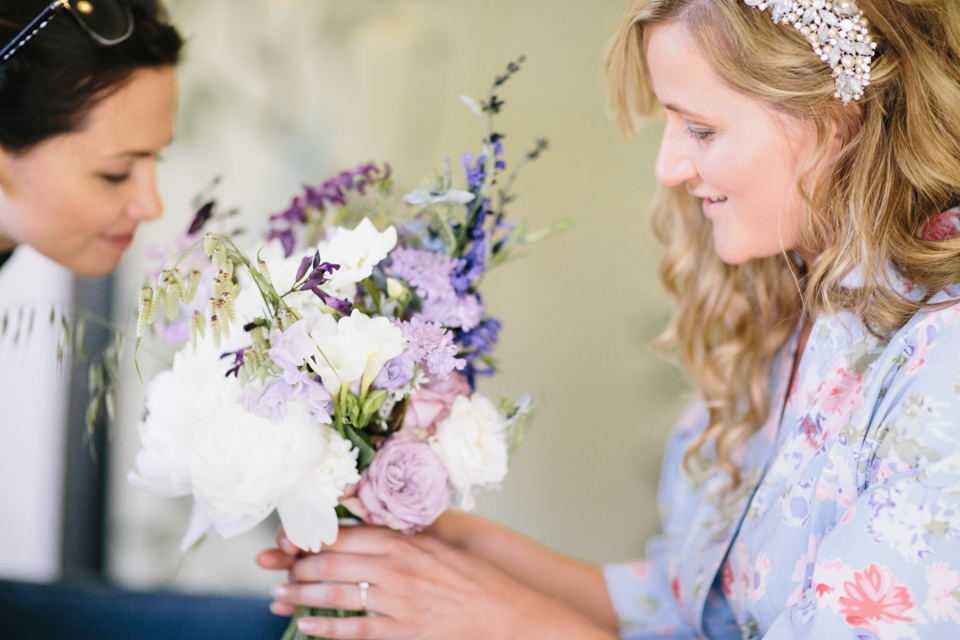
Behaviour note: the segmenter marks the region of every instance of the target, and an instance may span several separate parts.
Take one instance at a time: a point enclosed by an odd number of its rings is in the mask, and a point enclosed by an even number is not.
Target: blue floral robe
[[[803,354],[789,402],[784,405],[798,338],[783,349],[772,369],[772,416],[740,451],[743,482],[735,492],[724,492],[719,474],[695,483],[681,470],[684,449],[706,425],[706,409],[695,401],[672,433],[664,464],[659,499],[664,531],[649,544],[647,560],[604,567],[605,577],[620,620],[622,638],[722,638],[895,640],[960,638],[960,289],[948,289],[933,300],[958,302],[944,309],[921,312],[888,340],[877,339],[852,315],[817,318]]]

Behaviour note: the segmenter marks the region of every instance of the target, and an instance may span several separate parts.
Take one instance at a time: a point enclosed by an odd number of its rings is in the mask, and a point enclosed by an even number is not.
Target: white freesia
[[[340,326],[331,315],[322,315],[317,321],[311,335],[316,342],[320,353],[307,363],[320,376],[323,384],[329,393],[335,398],[343,385],[348,385],[362,378],[367,367],[370,357],[379,352],[379,344],[373,336],[365,332],[348,331],[342,332]]]
[[[209,402],[206,393],[210,384],[224,377],[231,364],[225,360],[209,341],[201,341],[196,351],[188,347],[175,354],[172,369],[157,374],[148,387],[146,406],[148,415],[138,428],[143,448],[137,455],[135,461],[136,470],[128,473],[128,481],[135,486],[166,496],[179,496],[191,494],[193,488],[189,466],[192,450],[193,433],[203,421],[210,418],[215,407]]]
[[[355,309],[350,316],[342,318],[338,324],[339,333],[345,335],[364,334],[369,336],[377,346],[377,350],[369,355],[363,377],[364,385],[368,387],[381,371],[386,362],[400,355],[407,347],[407,340],[403,337],[401,329],[390,319],[385,317],[372,318]]]
[[[451,189],[445,193],[439,194],[428,192],[424,190],[416,190],[405,196],[402,200],[409,204],[417,206],[423,206],[429,204],[436,204],[448,202],[459,204],[464,204],[472,202],[476,196],[468,191]]]
[[[431,446],[444,463],[449,473],[451,482],[458,496],[460,509],[471,510],[476,506],[472,491],[473,487],[484,486],[491,488],[503,480],[508,470],[508,445],[506,439],[507,424],[491,401],[477,392],[470,397],[458,396],[454,402],[449,416],[438,424],[436,433],[429,441]]]
[[[397,244],[397,233],[395,227],[391,226],[384,232],[380,233],[369,219],[365,218],[354,230],[338,227],[329,242],[322,242],[317,247],[324,262],[339,265],[339,269],[333,272],[329,282],[322,286],[323,290],[339,298],[353,298],[353,285],[371,276],[373,268],[382,261]]]
[[[311,423],[311,415],[293,402],[288,403],[286,419],[277,426],[244,410],[237,401],[241,386],[235,377],[221,378],[206,390],[208,401],[217,408],[211,417],[198,426],[194,434],[190,469],[196,506],[192,523],[183,545],[187,549],[212,525],[225,539],[241,534],[258,524],[277,508],[285,525],[289,522],[296,535],[290,539],[301,548],[318,551],[322,543],[331,543],[336,537],[337,518],[335,507],[346,486],[360,480],[356,468],[356,451],[329,427]]]

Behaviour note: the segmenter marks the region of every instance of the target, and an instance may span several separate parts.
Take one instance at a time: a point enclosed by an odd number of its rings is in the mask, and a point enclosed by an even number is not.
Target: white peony
[[[212,525],[225,539],[241,534],[258,524],[276,508],[292,541],[301,548],[318,551],[322,543],[331,543],[336,539],[337,525],[336,505],[346,486],[360,480],[356,465],[356,450],[328,426],[312,424],[310,414],[291,401],[288,405],[286,419],[279,426],[243,410],[237,400],[241,387],[235,378],[223,378],[207,390],[209,402],[218,405],[212,418],[200,424],[194,435],[190,467],[196,504],[193,521],[182,546],[187,549]]]
[[[323,290],[339,298],[353,298],[353,286],[371,276],[373,268],[382,261],[397,244],[397,233],[395,228],[391,226],[381,234],[369,219],[365,218],[355,229],[337,228],[329,242],[322,242],[317,247],[324,262],[339,265],[339,269],[332,274],[329,282],[323,286]]]
[[[128,481],[135,486],[166,496],[190,495],[193,488],[189,466],[194,431],[206,420],[210,419],[215,408],[206,396],[208,387],[225,376],[227,370],[232,366],[228,360],[220,358],[220,354],[209,341],[201,341],[196,351],[188,347],[175,354],[172,369],[157,374],[148,386],[146,405],[148,415],[138,428],[143,448],[137,455],[135,461],[136,470],[128,473]]]
[[[472,510],[476,503],[471,489],[476,486],[495,486],[504,479],[508,470],[508,445],[506,439],[507,423],[490,400],[476,392],[471,397],[459,396],[455,399],[449,416],[438,424],[436,435],[430,438],[430,445],[444,463],[449,473],[451,482],[458,495],[460,509]]]

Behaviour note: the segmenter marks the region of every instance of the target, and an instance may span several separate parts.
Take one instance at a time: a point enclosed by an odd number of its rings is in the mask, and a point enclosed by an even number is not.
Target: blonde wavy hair
[[[960,238],[932,243],[921,240],[921,228],[932,215],[960,203],[960,3],[955,0],[858,0],[878,47],[872,64],[871,83],[860,102],[846,107],[835,97],[831,68],[819,59],[799,31],[773,22],[770,15],[739,0],[633,0],[607,52],[606,67],[612,104],[623,130],[633,134],[641,117],[658,111],[644,57],[643,30],[656,25],[682,23],[725,84],[783,114],[817,122],[819,148],[797,177],[803,219],[799,253],[818,256],[802,267],[785,254],[734,265],[725,264],[714,250],[711,223],[703,217],[699,201],[688,194],[683,186],[662,190],[654,213],[654,229],[666,249],[660,268],[661,279],[674,302],[674,315],[668,328],[655,345],[677,355],[709,408],[709,425],[687,450],[683,465],[696,476],[710,468],[701,454],[705,444],[714,443],[717,465],[739,484],[739,474],[730,454],[761,427],[770,413],[770,374],[773,359],[791,337],[801,316],[846,311],[862,319],[871,332],[884,337],[902,327],[935,293],[960,280]],[[916,284],[927,294],[919,303],[899,294],[894,273]],[[843,288],[841,280],[857,267],[863,274],[862,288]],[[842,140],[840,153],[828,154],[829,137],[839,134]]]

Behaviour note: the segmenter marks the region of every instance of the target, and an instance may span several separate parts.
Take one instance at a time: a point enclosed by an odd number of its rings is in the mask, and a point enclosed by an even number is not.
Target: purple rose
[[[406,384],[413,378],[415,370],[415,363],[406,351],[399,356],[388,361],[373,382],[373,388],[382,389],[389,391],[393,391]]]
[[[397,530],[412,532],[421,530],[432,524],[438,516],[450,508],[449,476],[444,464],[427,444],[406,433],[401,432],[392,436],[380,450],[373,462],[364,472],[357,490],[357,497],[367,511],[370,522]]]
[[[245,410],[259,417],[269,419],[272,425],[281,425],[287,414],[287,403],[294,399],[294,388],[284,380],[278,379],[263,387],[258,383],[247,384],[241,392],[238,401]]]

